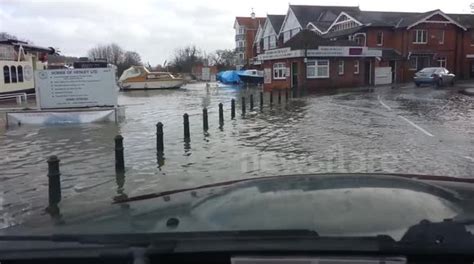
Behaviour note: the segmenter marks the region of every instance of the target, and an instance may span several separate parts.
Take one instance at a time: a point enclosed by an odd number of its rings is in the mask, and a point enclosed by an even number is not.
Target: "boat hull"
[[[157,81],[139,82],[126,82],[121,85],[122,90],[138,90],[159,89],[176,89],[180,88],[185,84],[185,80],[165,80],[161,81]]]
[[[242,82],[248,84],[262,84],[264,82],[264,78],[260,76],[256,76],[240,75],[239,73],[239,77]]]

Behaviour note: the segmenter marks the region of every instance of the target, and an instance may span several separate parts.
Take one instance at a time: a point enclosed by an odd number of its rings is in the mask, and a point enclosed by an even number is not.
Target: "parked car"
[[[440,67],[430,67],[428,68],[424,68],[415,74],[414,81],[416,86],[418,87],[422,84],[429,84],[437,86],[441,86],[445,84],[454,85],[455,79],[455,75],[449,72],[446,68]]]

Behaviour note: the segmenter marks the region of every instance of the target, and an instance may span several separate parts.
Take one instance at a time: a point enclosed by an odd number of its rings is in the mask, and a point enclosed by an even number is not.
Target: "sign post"
[[[117,106],[118,90],[115,81],[114,71],[110,68],[85,68],[87,69],[57,70],[41,70],[35,72],[35,84],[37,105],[38,109],[71,108],[110,106]]]

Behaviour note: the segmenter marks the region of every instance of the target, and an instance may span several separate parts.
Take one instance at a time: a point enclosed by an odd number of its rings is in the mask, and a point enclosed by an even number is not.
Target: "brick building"
[[[238,69],[247,66],[251,65],[256,54],[255,52],[254,45],[255,39],[258,32],[261,28],[266,18],[264,17],[255,17],[253,12],[251,17],[236,17],[234,24],[235,33],[236,53],[236,58],[235,63]]]
[[[445,14],[440,9],[422,13],[362,11],[358,7],[332,6],[310,6],[290,5],[279,30],[272,28],[276,34],[276,40],[271,40],[272,45],[265,46],[264,34],[260,35],[261,39],[255,41],[254,51],[257,57],[253,61],[256,65],[261,64],[267,74],[271,74],[271,79],[267,77],[265,85],[266,89],[277,88],[288,88],[305,85],[310,89],[369,85],[387,82],[403,82],[410,81],[416,71],[424,67],[435,66],[445,67],[460,79],[474,78],[474,15],[466,14]],[[272,19],[270,14],[261,30],[266,32]],[[312,76],[315,69],[319,69],[323,74],[317,77]],[[362,46],[361,50],[355,49]]]

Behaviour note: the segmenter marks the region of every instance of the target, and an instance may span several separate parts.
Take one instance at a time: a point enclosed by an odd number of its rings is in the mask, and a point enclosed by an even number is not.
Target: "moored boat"
[[[185,79],[173,76],[170,72],[151,72],[143,66],[133,66],[128,69],[124,71],[119,80],[119,84],[122,90],[126,90],[145,89],[162,89],[181,88],[185,83]]]
[[[57,52],[54,48],[48,47],[41,47],[14,39],[0,39],[0,68],[1,72],[0,77],[0,94],[4,94],[21,93],[25,92],[30,93],[34,93],[35,89],[34,76],[34,71],[45,69],[47,65],[47,54],[54,54]]]
[[[242,72],[237,73],[240,79],[243,83],[250,84],[259,84],[263,83],[264,80],[263,71],[253,70],[246,70]]]

